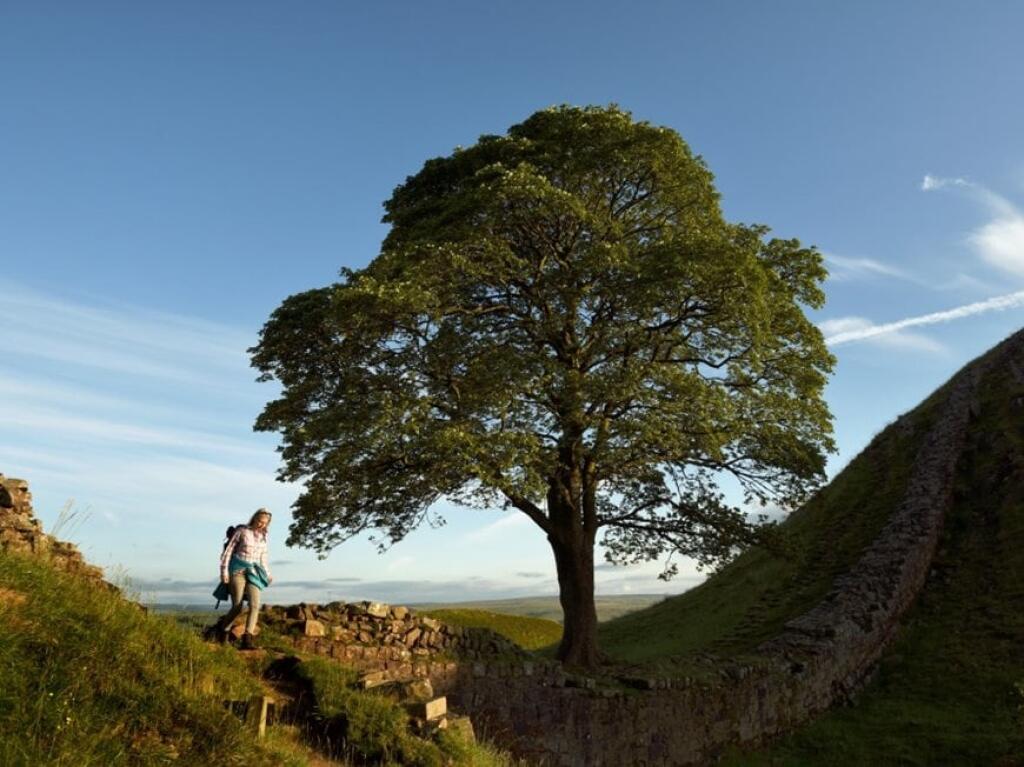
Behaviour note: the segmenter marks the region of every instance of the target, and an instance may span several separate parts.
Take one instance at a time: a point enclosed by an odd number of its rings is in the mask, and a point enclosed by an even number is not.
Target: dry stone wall
[[[41,524],[33,512],[29,487],[25,480],[6,477],[0,473],[0,550],[18,552],[46,557],[59,568],[102,582],[103,574],[100,569],[87,563],[74,545],[57,539],[43,531]]]

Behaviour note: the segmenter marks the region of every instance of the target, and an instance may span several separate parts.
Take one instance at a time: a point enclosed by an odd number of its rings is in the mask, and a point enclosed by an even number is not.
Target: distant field
[[[551,620],[561,623],[562,617],[562,609],[556,596],[548,597],[530,597],[514,599],[453,602],[422,603],[408,605],[414,609],[428,611],[447,609],[456,610],[477,610]],[[641,595],[609,596],[599,596],[595,598],[598,620],[602,622],[636,611],[644,609],[665,599],[667,595],[657,594],[643,594]]]

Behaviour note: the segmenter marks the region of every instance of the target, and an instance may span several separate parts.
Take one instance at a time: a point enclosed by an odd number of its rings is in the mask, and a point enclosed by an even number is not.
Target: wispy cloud
[[[862,257],[858,258],[841,256],[827,252],[824,256],[826,262],[830,267],[829,279],[836,281],[843,281],[863,277],[886,277],[914,282],[918,282],[917,278],[903,270],[873,259]]]
[[[1024,290],[1013,293],[941,311],[888,323],[877,325],[861,318],[848,318],[826,321],[820,324],[827,343],[832,347],[852,342],[887,337],[903,333],[903,343],[907,343],[907,334],[901,332],[908,328],[944,323],[970,316],[989,312],[1006,310],[1024,306]],[[922,343],[920,339],[908,343]]]
[[[923,178],[920,188],[924,191],[931,191],[940,189],[951,186],[971,187],[971,183],[962,178],[941,178],[926,174]]]
[[[947,351],[943,345],[925,335],[909,332],[900,328],[879,332],[874,332],[881,327],[866,318],[853,316],[822,321],[818,326],[826,338],[826,342],[833,345],[844,341],[833,342],[835,338],[847,338],[865,341],[888,348],[938,353]]]
[[[1001,270],[1024,277],[1024,214],[1009,200],[980,184],[960,178],[942,178],[926,175],[921,184],[922,191],[957,190],[968,195],[988,211],[992,219],[968,234],[967,241],[984,262]]]
[[[505,513],[495,521],[463,535],[463,542],[479,542],[493,539],[512,530],[526,527],[532,523],[526,515],[517,511],[510,511]]]

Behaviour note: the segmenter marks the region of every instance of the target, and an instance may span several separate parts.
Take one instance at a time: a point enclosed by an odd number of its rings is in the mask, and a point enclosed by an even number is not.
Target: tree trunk
[[[563,616],[563,635],[556,657],[565,664],[589,668],[595,667],[601,661],[597,643],[597,622],[594,595],[593,541],[580,531],[565,531],[568,535],[548,537],[555,556]]]

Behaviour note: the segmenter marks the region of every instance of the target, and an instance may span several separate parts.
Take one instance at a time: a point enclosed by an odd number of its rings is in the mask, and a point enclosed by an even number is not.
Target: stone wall
[[[103,574],[100,569],[88,564],[74,545],[57,539],[45,533],[38,519],[34,516],[28,484],[25,480],[6,477],[0,473],[0,550],[25,553],[47,558],[60,569],[102,582]],[[115,587],[106,584],[110,589]]]

